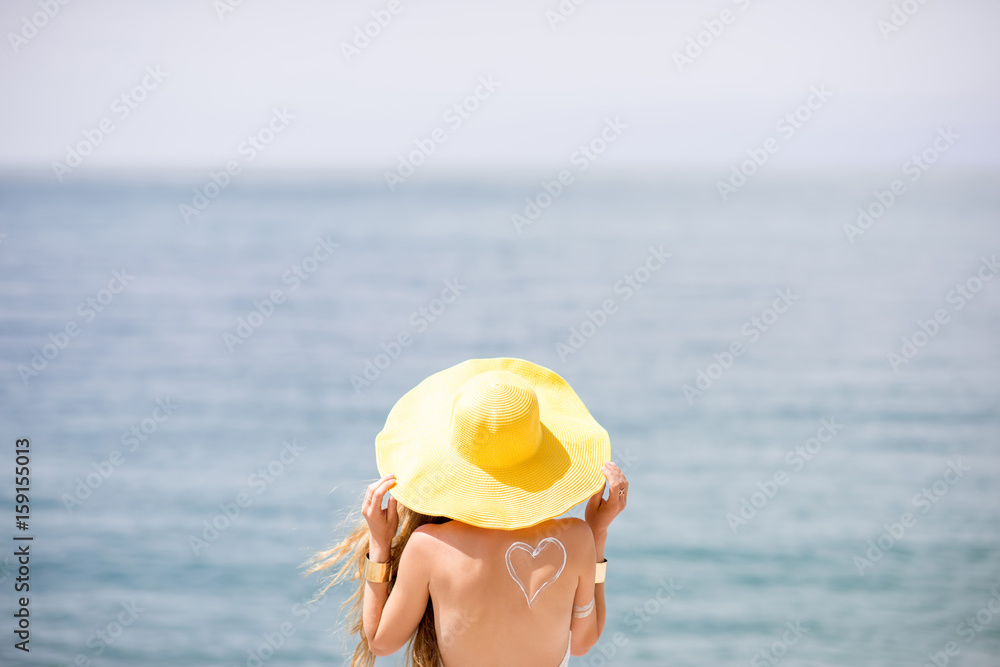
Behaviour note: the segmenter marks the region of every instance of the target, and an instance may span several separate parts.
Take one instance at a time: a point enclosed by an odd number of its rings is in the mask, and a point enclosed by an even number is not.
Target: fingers
[[[609,496],[606,501],[623,509],[627,501],[628,486],[628,482],[620,468],[612,462],[608,462],[603,465],[602,471],[607,479],[607,486],[609,490]]]
[[[362,513],[368,515],[375,511],[382,511],[382,502],[386,492],[396,484],[396,480],[395,475],[390,474],[373,483],[368,486],[362,506]],[[390,497],[390,501],[395,500]]]
[[[605,477],[605,482],[601,491],[592,496],[588,503],[585,515],[585,520],[596,533],[606,531],[615,517],[624,510],[627,500],[628,482],[618,465],[608,462],[602,465],[602,472]],[[608,492],[608,498],[604,499],[603,495],[605,488]]]

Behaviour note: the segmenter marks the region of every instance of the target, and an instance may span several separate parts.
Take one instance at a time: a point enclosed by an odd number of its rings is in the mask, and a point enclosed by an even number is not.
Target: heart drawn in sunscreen
[[[548,537],[541,540],[535,548],[523,542],[513,542],[505,553],[505,560],[509,574],[521,589],[530,608],[538,594],[557,579],[565,567],[567,557],[565,548],[557,538]],[[542,552],[555,554],[561,561],[555,574],[543,581],[534,593],[529,595],[528,585],[530,586],[531,575],[537,567],[545,567],[547,563],[539,563],[535,560]],[[523,551],[530,556],[530,561],[519,563],[516,568],[512,562],[512,555],[519,550]]]

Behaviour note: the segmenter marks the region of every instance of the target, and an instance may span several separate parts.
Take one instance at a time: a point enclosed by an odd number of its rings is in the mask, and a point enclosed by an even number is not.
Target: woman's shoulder
[[[572,517],[551,520],[539,525],[541,538],[551,537],[563,543],[565,548],[576,555],[594,548],[593,533],[590,527],[584,520]]]
[[[565,517],[563,518],[553,519],[537,524],[537,528],[543,533],[551,533],[553,537],[562,535],[568,539],[593,539],[593,534],[589,526],[584,520],[574,517]]]
[[[467,528],[471,527],[454,520],[442,522],[433,522],[422,524],[413,530],[409,541],[419,545],[421,549],[435,549],[447,544],[453,543],[457,540],[462,540]]]
[[[419,526],[413,530],[410,540],[416,539],[419,542],[423,542],[439,540],[448,532],[453,532],[455,521],[449,521],[444,523],[426,523]]]

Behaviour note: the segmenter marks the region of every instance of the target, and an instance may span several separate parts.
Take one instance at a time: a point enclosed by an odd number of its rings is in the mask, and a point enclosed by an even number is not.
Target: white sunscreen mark
[[[574,618],[584,618],[590,615],[594,608],[596,598],[594,598],[587,604],[582,606],[574,605],[572,614]]]
[[[557,580],[565,566],[567,557],[563,544],[556,538],[549,537],[541,540],[535,548],[523,542],[513,542],[505,553],[505,560],[509,574],[519,586],[524,593],[529,609],[540,592]],[[554,575],[545,580],[533,594],[529,596],[525,580],[530,580],[531,571],[526,572],[524,577],[520,576],[513,566],[511,558],[514,550],[524,550],[533,560],[548,547],[556,548],[561,554],[562,561]]]

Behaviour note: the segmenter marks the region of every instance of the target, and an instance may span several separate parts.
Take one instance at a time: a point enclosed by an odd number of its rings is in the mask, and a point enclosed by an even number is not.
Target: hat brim
[[[602,489],[605,478],[600,468],[610,457],[609,433],[597,423],[568,383],[555,372],[520,358],[472,359],[431,375],[402,397],[391,410],[382,431],[376,437],[377,466],[381,475],[394,474],[397,482],[391,493],[407,508],[423,514],[446,517],[481,527],[509,530],[530,526],[560,515]],[[542,434],[541,446],[533,456],[510,468],[485,470],[462,458],[449,442],[449,429],[453,400],[462,384],[476,374],[490,370],[503,370],[517,374],[530,384],[537,395]]]

